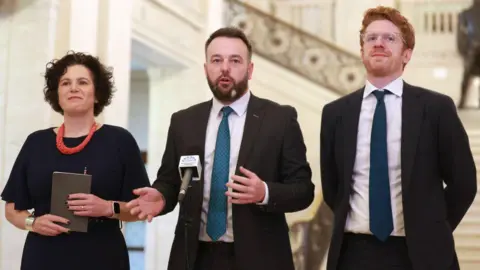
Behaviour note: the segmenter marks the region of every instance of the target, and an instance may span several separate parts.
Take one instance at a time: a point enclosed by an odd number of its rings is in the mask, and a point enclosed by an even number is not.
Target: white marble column
[[[68,51],[73,51],[91,54],[95,56],[98,55],[98,40],[101,35],[99,28],[100,5],[98,0],[61,0],[58,5],[57,22],[55,26],[56,30],[55,49],[55,58],[59,59],[66,55]],[[63,121],[63,116],[57,113],[52,111],[50,117],[50,126],[59,126]]]
[[[31,132],[48,127],[51,108],[43,101],[43,93],[44,81],[41,75],[45,68],[45,64],[54,57],[55,29],[58,0],[38,0],[36,1],[13,1],[14,9],[9,12],[0,11],[0,190],[4,187],[14,162],[26,138]],[[26,232],[18,229],[4,219],[4,202],[0,206],[0,269],[20,269],[21,258]]]
[[[363,17],[366,10],[377,6],[379,1],[375,0],[352,1],[350,0],[336,0],[335,29],[335,38],[338,45],[360,56],[359,30],[360,32]],[[390,0],[385,2],[392,2]]]
[[[116,91],[110,105],[104,109],[103,113],[96,118],[98,122],[127,127],[128,121],[128,112],[130,81],[131,35],[131,13],[133,0],[114,1],[110,0],[66,0],[60,2],[59,22],[57,26],[58,36],[67,38],[56,40],[56,58],[62,57],[70,50],[92,54],[99,57],[103,64],[113,69]],[[52,125],[57,125],[63,120],[59,114],[52,114],[51,119]]]
[[[12,32],[12,28],[13,6],[3,2],[0,6],[0,186],[3,187],[3,182],[5,173],[4,164],[5,159],[4,156],[5,145],[4,140],[5,140],[4,131],[6,127],[5,119],[6,107],[7,89],[8,83],[7,78],[8,62],[9,50]],[[0,207],[0,213],[3,217],[3,207]],[[0,228],[2,224],[2,219],[0,219]],[[0,251],[2,244],[0,240]]]
[[[225,22],[224,21],[224,9],[227,5],[225,4],[224,0],[207,0],[207,23],[206,32],[207,36],[214,32],[215,31],[219,28],[224,26]]]
[[[99,0],[70,0],[70,21],[69,50],[88,53],[95,55],[97,54],[97,41],[98,31],[99,11]]]
[[[180,71],[176,69],[166,69],[156,69],[148,71],[149,83],[150,87],[149,92],[149,114],[148,147],[148,174],[152,182],[155,180],[157,171],[161,163],[166,143],[171,114],[180,109],[182,107],[177,102],[176,96],[175,77]],[[178,208],[171,213],[154,219],[153,222],[147,225],[145,249],[145,269],[162,270],[167,268],[171,245],[173,241],[175,224],[178,216]]]
[[[207,0],[206,3],[207,20],[207,24],[205,28],[205,42],[211,34],[220,28],[225,26],[225,9],[229,7],[225,2],[225,0]],[[208,99],[212,97],[212,94],[207,84],[207,87],[205,93],[205,97]],[[205,74],[202,66],[201,74]],[[202,51],[204,54],[206,52]]]
[[[95,55],[98,53],[97,46],[98,28],[99,6],[98,0],[64,0],[59,1],[58,24],[56,25],[57,33],[60,38],[55,40],[55,56],[59,58],[63,57],[68,51],[72,50],[76,52],[81,52]]]
[[[101,60],[108,66],[113,68],[116,90],[111,104],[106,108],[102,114],[103,122],[123,127],[128,127],[128,111],[130,92],[130,84],[132,24],[132,12],[133,0],[104,0],[100,1],[99,24],[99,29],[98,52]]]
[[[164,152],[171,115],[175,112],[200,102],[205,101],[206,84],[201,67],[194,67],[189,69],[171,68],[166,67],[161,69],[152,69],[148,71],[150,87],[149,92],[149,120],[148,143],[148,172],[151,180],[154,181],[163,156]],[[178,216],[178,206],[173,212],[163,216],[155,218],[153,222],[147,226],[146,247],[146,269],[157,270],[164,270],[167,266],[174,235],[174,231]]]

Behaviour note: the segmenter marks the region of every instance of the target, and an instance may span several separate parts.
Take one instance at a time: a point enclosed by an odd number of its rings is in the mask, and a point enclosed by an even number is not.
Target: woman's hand
[[[79,216],[98,217],[109,217],[113,215],[113,211],[111,203],[96,196],[92,194],[76,193],[78,194],[73,194],[69,195],[67,202],[68,208],[73,211],[74,214]]]
[[[69,222],[68,220],[62,217],[54,215],[48,214],[46,214],[35,218],[35,220],[32,227],[33,228],[33,232],[46,236],[55,236],[62,233],[68,233],[69,231],[68,229],[54,223],[54,222],[68,224]]]

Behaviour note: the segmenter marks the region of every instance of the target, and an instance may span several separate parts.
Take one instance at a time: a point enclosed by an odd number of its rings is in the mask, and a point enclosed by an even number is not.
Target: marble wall
[[[199,66],[187,68],[164,68],[150,69],[148,72],[150,88],[149,103],[148,155],[149,153],[148,171],[151,181],[154,181],[164,152],[171,115],[176,111],[187,108],[192,105],[211,99],[211,95],[206,96],[209,91],[207,83],[203,74],[203,66]],[[159,270],[166,269],[170,252],[171,245],[173,241],[175,227],[178,215],[178,206],[173,212],[163,216],[155,218],[153,222],[147,226],[146,260],[146,269]],[[194,132],[203,132],[201,131],[191,130]]]
[[[0,9],[0,190],[3,188],[18,153],[27,136],[34,131],[60,124],[62,117],[51,110],[43,99],[44,75],[46,63],[55,58],[63,56],[69,49],[100,55],[101,60],[108,66],[113,66],[117,89],[114,102],[105,111],[99,120],[105,122],[126,127],[128,119],[128,106],[131,32],[123,30],[130,28],[130,21],[123,19],[130,17],[130,0],[112,5],[112,1],[102,1],[98,7],[94,5],[98,1],[58,0],[25,0],[11,2],[10,10]],[[26,233],[13,227],[4,217],[4,206],[0,207],[0,269],[19,269],[24,240]],[[102,37],[102,46],[97,46],[97,35]],[[85,12],[97,8],[98,12]],[[102,15],[102,20],[97,20],[98,14]],[[116,23],[123,20],[127,23]]]
[[[48,124],[51,113],[50,108],[43,101],[43,80],[42,73],[45,67],[45,63],[54,56],[54,45],[57,1],[51,0],[39,0],[37,1],[16,1],[15,9],[8,13],[2,13],[0,20],[0,112],[0,189],[4,186],[17,155],[26,137],[33,131],[45,128]],[[15,228],[4,219],[4,206],[0,207],[0,269],[19,269],[21,254],[25,233]]]
[[[225,7],[221,0],[197,0],[191,1],[151,0],[101,0],[97,6],[96,1],[74,0],[13,0],[9,12],[5,6],[0,7],[0,189],[4,185],[17,154],[27,135],[36,130],[59,124],[62,117],[53,112],[43,100],[43,74],[47,62],[53,58],[62,56],[70,49],[98,54],[104,63],[114,68],[117,90],[112,105],[99,117],[99,121],[126,127],[128,122],[130,102],[130,71],[132,39],[144,45],[132,48],[145,59],[148,90],[148,131],[140,136],[146,140],[142,145],[149,153],[148,173],[153,182],[163,154],[170,117],[173,112],[210,98],[211,94],[206,83],[202,65],[204,61],[203,43],[208,35],[223,24],[220,14]],[[307,154],[313,168],[315,182],[319,188],[318,148],[318,137],[322,105],[338,96],[261,58],[253,57],[256,64],[251,85],[254,94],[296,107],[308,150]],[[436,43],[445,43],[449,37],[445,35],[432,39],[420,37],[412,63],[407,66],[405,77],[409,82],[431,88],[458,98],[458,87],[461,74],[461,64],[457,56],[450,51],[450,56],[437,57],[427,53],[434,51]],[[365,0],[361,1],[341,0],[309,1],[336,8],[329,18],[335,25],[328,28],[312,27],[307,30],[333,41],[339,46],[355,54],[359,52],[358,35],[363,14],[366,9],[380,4],[394,6],[400,1],[392,0]],[[169,215],[157,218],[147,226],[146,269],[161,270],[166,269],[177,214],[176,210]],[[4,219],[3,204],[0,208],[0,269],[19,269],[19,265],[25,233],[15,228]],[[269,1],[256,0],[249,2],[269,12]],[[290,216],[290,220],[307,217],[312,210]],[[316,11],[299,21],[310,25]],[[308,1],[284,1],[285,4],[301,3],[304,7]],[[292,15],[290,19],[298,24],[298,18]],[[154,53],[142,49],[150,47]]]

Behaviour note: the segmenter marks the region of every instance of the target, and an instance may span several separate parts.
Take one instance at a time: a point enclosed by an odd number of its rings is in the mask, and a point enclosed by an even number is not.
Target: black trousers
[[[414,270],[408,256],[406,241],[404,237],[390,237],[384,242],[380,241],[373,235],[345,233],[339,262],[339,270]]]
[[[234,270],[234,248],[233,243],[217,242],[204,242],[200,241],[199,244],[197,255],[195,262],[194,270]]]
[[[411,262],[408,256],[408,252],[405,238],[392,236],[390,237],[384,242],[379,241],[375,236],[371,235],[346,233],[343,240],[338,270],[413,270]],[[455,256],[452,265],[447,269],[454,270],[459,270],[458,258]]]

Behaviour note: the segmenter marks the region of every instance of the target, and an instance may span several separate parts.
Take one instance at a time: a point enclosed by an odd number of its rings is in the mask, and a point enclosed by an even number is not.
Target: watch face
[[[115,214],[119,214],[120,212],[120,204],[118,202],[114,202],[114,210]]]

